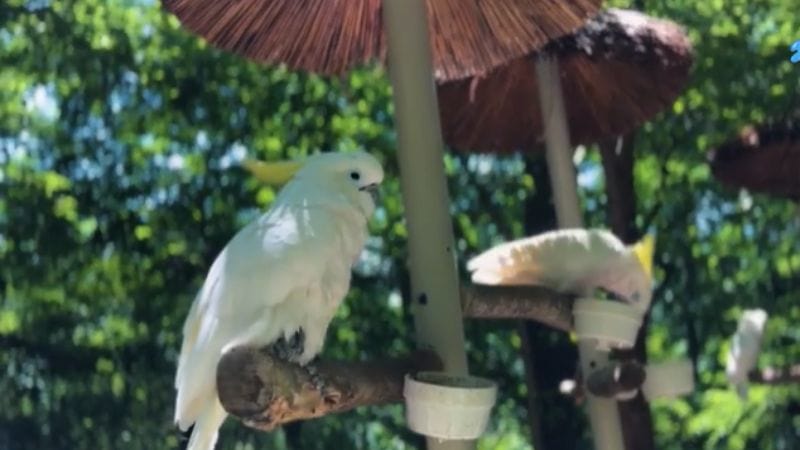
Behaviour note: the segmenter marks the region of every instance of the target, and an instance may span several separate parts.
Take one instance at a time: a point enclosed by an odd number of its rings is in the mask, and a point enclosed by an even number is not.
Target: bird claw
[[[325,388],[325,384],[318,371],[315,364],[316,361],[312,361],[304,367],[309,376],[309,379],[313,387],[321,393]]]
[[[314,389],[318,392],[326,404],[337,404],[341,398],[341,394],[338,390],[334,389],[327,384],[320,374],[315,364],[318,359],[318,357],[304,367],[309,376],[309,380]]]
[[[305,334],[302,328],[300,328],[287,340],[285,336],[282,336],[270,346],[273,355],[282,360],[287,361],[296,361],[304,353]]]

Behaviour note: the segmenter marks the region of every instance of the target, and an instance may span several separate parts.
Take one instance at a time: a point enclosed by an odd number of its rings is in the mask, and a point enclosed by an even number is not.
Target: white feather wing
[[[294,297],[302,301],[303,293],[320,284],[321,278],[332,261],[347,258],[342,253],[342,231],[333,215],[320,209],[311,210],[302,207],[280,206],[273,209],[243,229],[236,235],[215,260],[201,289],[194,301],[184,326],[184,337],[175,382],[178,393],[176,408],[176,419],[182,427],[191,424],[207,399],[209,389],[213,395],[215,368],[223,349],[256,324],[263,325],[259,338],[265,344],[277,339],[284,328],[289,328],[291,324],[270,323],[275,307]]]
[[[565,292],[574,292],[590,285],[614,260],[622,257],[625,251],[625,245],[611,233],[605,230],[563,229],[501,244],[468,261],[467,269],[472,272],[472,281],[479,284],[498,285],[541,285]]]

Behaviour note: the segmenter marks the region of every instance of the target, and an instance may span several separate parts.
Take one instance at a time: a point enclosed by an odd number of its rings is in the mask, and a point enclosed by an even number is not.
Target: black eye
[[[359,180],[361,176],[359,172],[354,171],[350,173],[350,178],[353,180]]]

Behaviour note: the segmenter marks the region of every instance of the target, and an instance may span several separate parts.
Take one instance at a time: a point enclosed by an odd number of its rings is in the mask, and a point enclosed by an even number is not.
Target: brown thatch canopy
[[[800,121],[786,121],[746,127],[737,138],[730,141],[709,153],[709,161],[713,175],[722,183],[729,186],[796,200],[800,200]]]
[[[439,84],[438,93],[443,131],[447,144],[460,150],[497,151],[533,150],[540,147],[543,131],[535,70],[536,58],[544,56],[556,57],[560,65],[561,81],[572,144],[596,142],[602,138],[624,134],[636,128],[670,105],[685,87],[693,60],[692,46],[682,28],[673,22],[650,17],[635,11],[610,9],[599,15],[574,34],[549,43],[542,52],[516,60],[485,75]]]
[[[211,44],[261,62],[274,64],[285,63],[291,68],[327,74],[340,74],[356,66],[385,59],[386,49],[382,15],[382,0],[162,0],[164,7],[177,16],[184,26],[207,39]],[[435,75],[437,79],[458,79],[480,73],[540,48],[553,39],[574,31],[598,11],[601,0],[494,0],[490,1],[428,0],[429,24],[433,48]]]

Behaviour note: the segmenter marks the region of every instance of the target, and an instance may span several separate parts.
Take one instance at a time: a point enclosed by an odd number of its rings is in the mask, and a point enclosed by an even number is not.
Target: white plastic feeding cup
[[[492,408],[496,402],[497,386],[492,380],[469,376],[457,376],[441,372],[420,372],[414,377],[406,374],[404,386],[404,393],[408,426],[412,431],[431,437],[449,440],[468,440],[477,439],[486,429]]]
[[[580,340],[587,340],[592,339],[597,341],[597,349],[601,351],[610,351],[611,349],[630,348],[634,345],[637,333],[642,321],[642,315],[640,311],[633,307],[623,303],[608,300],[578,299],[573,306],[573,311],[576,334]]]
[[[675,398],[692,392],[694,389],[693,366],[690,360],[686,359],[677,359],[672,361],[655,364],[650,364],[646,366],[646,378],[642,388],[642,392],[647,400],[652,400],[658,398]]]

